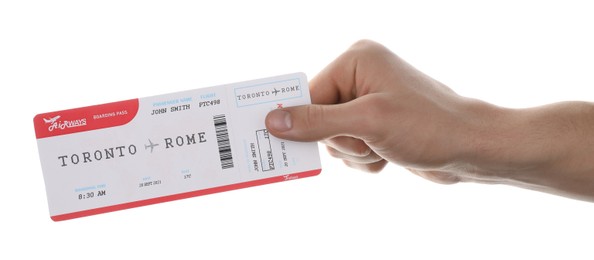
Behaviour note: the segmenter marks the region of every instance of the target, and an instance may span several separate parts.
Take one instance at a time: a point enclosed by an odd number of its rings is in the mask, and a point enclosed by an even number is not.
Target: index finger
[[[344,102],[352,99],[347,90],[355,87],[354,81],[356,70],[356,63],[349,52],[350,48],[328,65],[313,78],[309,82],[310,93],[313,104],[335,104]]]
[[[374,77],[369,73],[374,74],[379,73],[381,60],[385,56],[387,49],[382,45],[372,41],[366,40],[361,40],[352,45],[347,51],[342,54],[332,62],[317,75],[310,80],[310,93],[313,104],[333,104],[344,103],[352,100],[359,96],[366,94],[365,77]]]

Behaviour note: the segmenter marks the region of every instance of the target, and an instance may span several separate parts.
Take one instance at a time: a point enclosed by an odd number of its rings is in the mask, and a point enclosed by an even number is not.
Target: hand
[[[378,173],[389,162],[396,163],[423,177],[436,182],[448,184],[463,181],[506,184],[594,202],[594,126],[594,104],[585,102],[566,102],[525,109],[508,109],[495,106],[482,101],[459,96],[446,86],[417,70],[381,45],[370,41],[359,41],[310,81],[312,105],[286,108],[272,111],[267,115],[266,124],[271,134],[284,139],[299,141],[320,141],[326,144],[331,155],[341,159],[350,167]]]
[[[461,169],[466,166],[463,159],[468,146],[469,137],[481,122],[475,120],[477,112],[474,108],[482,102],[461,97],[443,84],[420,72],[381,45],[370,41],[359,41],[311,80],[310,86],[313,105],[287,108],[273,111],[266,117],[266,124],[271,134],[284,139],[299,141],[321,141],[326,144],[329,152],[332,156],[342,159],[348,166],[371,172],[377,172],[384,168],[388,161],[402,165],[418,175],[439,183],[453,183],[471,178],[476,179],[473,174],[462,174]]]

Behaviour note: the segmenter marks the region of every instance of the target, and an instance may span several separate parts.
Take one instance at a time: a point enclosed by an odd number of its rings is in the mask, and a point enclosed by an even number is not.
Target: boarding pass
[[[303,72],[262,79],[98,105],[40,114],[33,119],[51,218],[55,221],[64,220],[219,192],[317,175],[322,171],[316,142],[294,142],[276,138],[267,131],[264,122],[267,113],[274,109],[309,104],[310,98],[306,77]]]

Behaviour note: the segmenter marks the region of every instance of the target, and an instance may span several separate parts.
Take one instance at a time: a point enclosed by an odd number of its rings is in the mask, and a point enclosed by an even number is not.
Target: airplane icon
[[[271,92],[274,93],[275,97],[279,91],[280,93],[280,91],[275,88],[273,88],[275,89]]]
[[[59,116],[56,116],[52,118],[49,119],[43,118],[44,122],[47,123],[51,124],[53,123],[61,117],[62,116],[57,115]]]
[[[155,144],[149,139],[148,138],[149,144],[147,144],[149,145],[145,144],[145,150],[149,148],[151,148],[151,154],[153,151],[154,147],[160,145],[158,144],[159,143]]]

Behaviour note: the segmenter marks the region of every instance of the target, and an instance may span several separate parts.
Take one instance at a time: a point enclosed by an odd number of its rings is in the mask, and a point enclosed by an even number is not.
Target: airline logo
[[[87,124],[87,120],[86,118],[71,120],[56,121],[62,117],[58,114],[57,116],[49,118],[43,118],[44,122],[49,125],[47,130],[51,132],[57,129],[63,130],[67,128],[79,127],[88,125]]]
[[[66,110],[47,113],[37,115],[34,119],[34,123],[37,139],[55,136],[71,134],[105,128],[123,125],[128,123],[135,117],[138,110],[138,99],[133,99],[124,101],[110,103],[85,107],[77,109]]]

